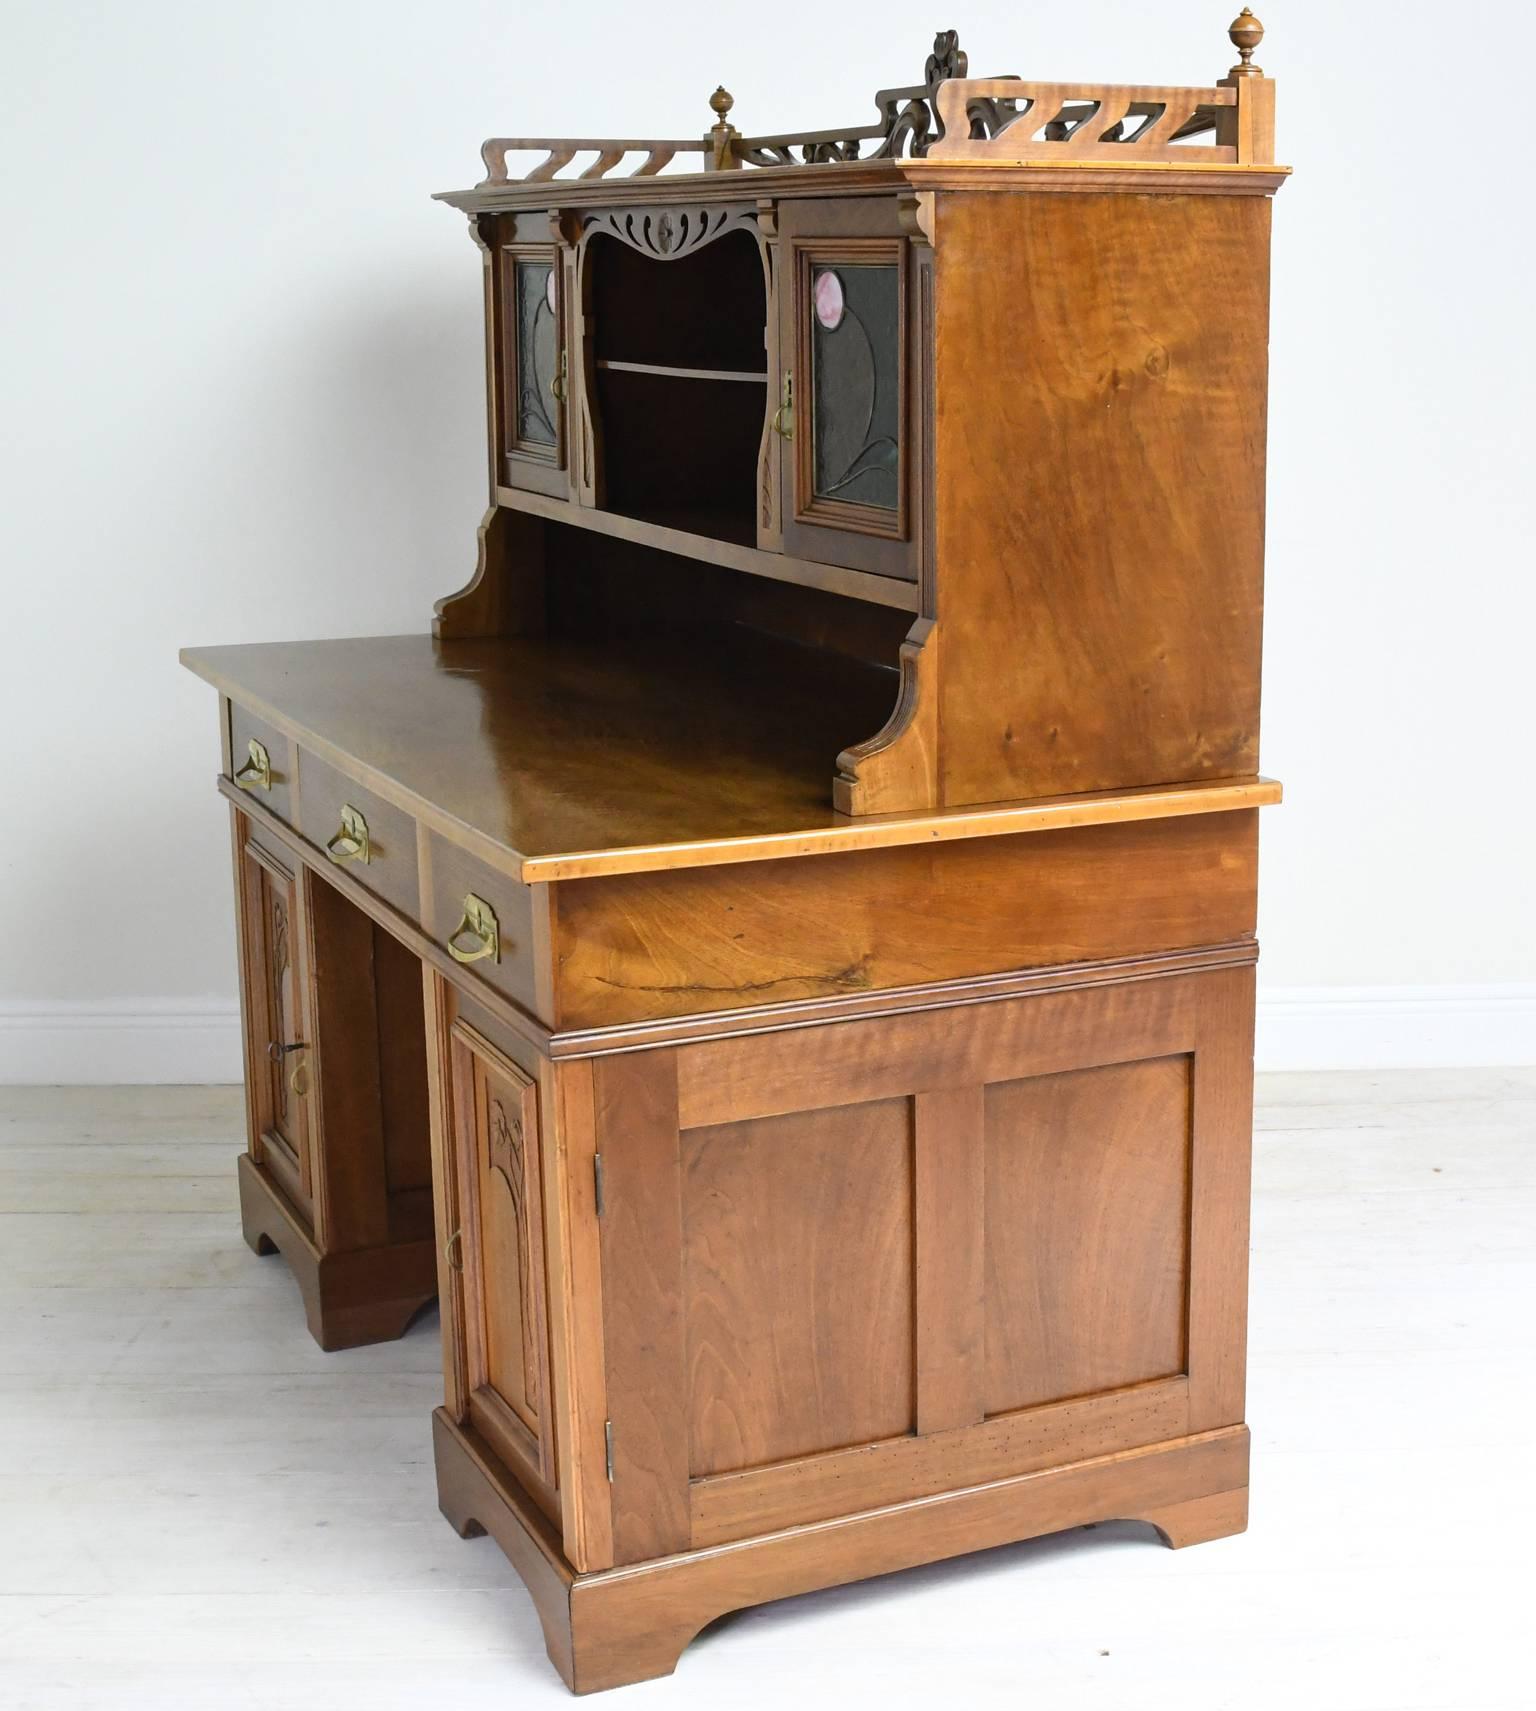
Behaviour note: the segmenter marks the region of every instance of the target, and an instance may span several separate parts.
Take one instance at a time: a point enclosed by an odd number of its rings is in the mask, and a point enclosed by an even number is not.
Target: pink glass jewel
[[[815,313],[820,324],[829,331],[836,330],[844,317],[845,309],[844,293],[841,281],[837,273],[829,269],[818,274],[814,282],[813,293]]]

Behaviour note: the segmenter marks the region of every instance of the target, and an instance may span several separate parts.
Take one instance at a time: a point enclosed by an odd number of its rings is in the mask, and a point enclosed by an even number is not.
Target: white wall
[[[1193,84],[1229,65],[1226,0],[940,7],[895,0],[781,15],[746,5],[516,7],[503,1],[6,1],[0,5],[0,398],[0,1079],[170,1078],[233,1073],[233,948],[226,815],[211,790],[218,756],[214,696],[175,665],[180,644],[416,630],[469,569],[483,492],[478,263],[460,216],[426,198],[478,178],[477,143],[490,133],[698,134],[722,78],[747,131],[867,120],[875,87],[918,79],[935,26],[958,26],[976,72]],[[1288,804],[1265,814],[1263,1058],[1272,1062],[1512,1061],[1536,1056],[1536,912],[1529,775],[1533,590],[1527,143],[1497,67],[1530,61],[1529,11],[1403,4],[1370,30],[1349,10],[1296,0],[1261,8],[1271,33],[1258,59],[1279,81],[1281,156],[1298,170],[1276,203],[1265,768],[1288,782]]]

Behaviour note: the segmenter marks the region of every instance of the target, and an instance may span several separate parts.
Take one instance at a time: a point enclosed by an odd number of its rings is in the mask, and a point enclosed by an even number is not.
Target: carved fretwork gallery
[[[1270,211],[1274,191],[1273,85],[1252,62],[1263,31],[1247,11],[1230,27],[1239,62],[1211,87],[1109,87],[973,77],[953,31],[938,35],[921,84],[881,91],[876,123],[802,134],[743,136],[723,87],[697,140],[493,138],[482,183],[442,199],[467,215],[484,276],[489,500],[468,585],[437,603],[431,635],[194,649],[183,659],[219,690],[239,920],[249,1131],[239,1182],[246,1239],[287,1257],[324,1348],[390,1339],[440,1297],[446,1396],[433,1421],[440,1506],[460,1533],[491,1532],[529,1587],[556,1668],[577,1692],[667,1674],[697,1630],[727,1610],[1110,1517],[1146,1521],[1176,1547],[1241,1531],[1247,1510],[1244,1344],[1258,809],[1280,795],[1258,772]]]

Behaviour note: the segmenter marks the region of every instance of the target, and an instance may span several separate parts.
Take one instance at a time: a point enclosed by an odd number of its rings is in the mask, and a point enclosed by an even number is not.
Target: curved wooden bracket
[[[860,815],[938,808],[938,673],[939,635],[936,620],[919,617],[913,624],[900,652],[900,687],[891,717],[876,735],[843,751],[838,757],[838,774],[833,783],[834,806],[843,814]]]
[[[544,593],[543,520],[493,505],[484,515],[477,531],[478,560],[471,578],[461,589],[435,602],[432,632],[437,641],[543,634]]]

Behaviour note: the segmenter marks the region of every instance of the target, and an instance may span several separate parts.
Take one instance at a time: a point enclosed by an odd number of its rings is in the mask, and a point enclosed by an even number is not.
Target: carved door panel
[[[291,1201],[312,1221],[314,1194],[311,1136],[313,1072],[308,997],[306,931],[299,876],[252,840],[244,842],[242,870],[243,910],[242,980],[253,1124],[251,1156],[268,1171]]]
[[[779,329],[778,406],[782,452],[780,508],[785,552],[909,580],[918,579],[916,504],[922,458],[913,427],[920,404],[920,363],[914,362],[913,258],[888,200],[863,205],[787,203],[781,210],[778,271]]]
[[[502,243],[496,251],[496,292],[499,318],[497,378],[498,480],[504,484],[562,497],[570,493],[567,459],[567,406],[569,363],[566,345],[565,283],[561,249],[556,244]]]
[[[453,1143],[460,1233],[451,1243],[450,1263],[462,1267],[464,1394],[468,1416],[506,1463],[521,1474],[543,1501],[556,1484],[555,1449],[550,1401],[539,1117],[536,1085],[531,1078],[463,1019],[453,1022],[449,1035]]]
[[[1241,1422],[1251,1064],[1252,969],[1237,968],[702,1044],[594,1061],[595,1113],[603,1166],[602,1258],[615,1561],[625,1563],[1115,1453]]]

